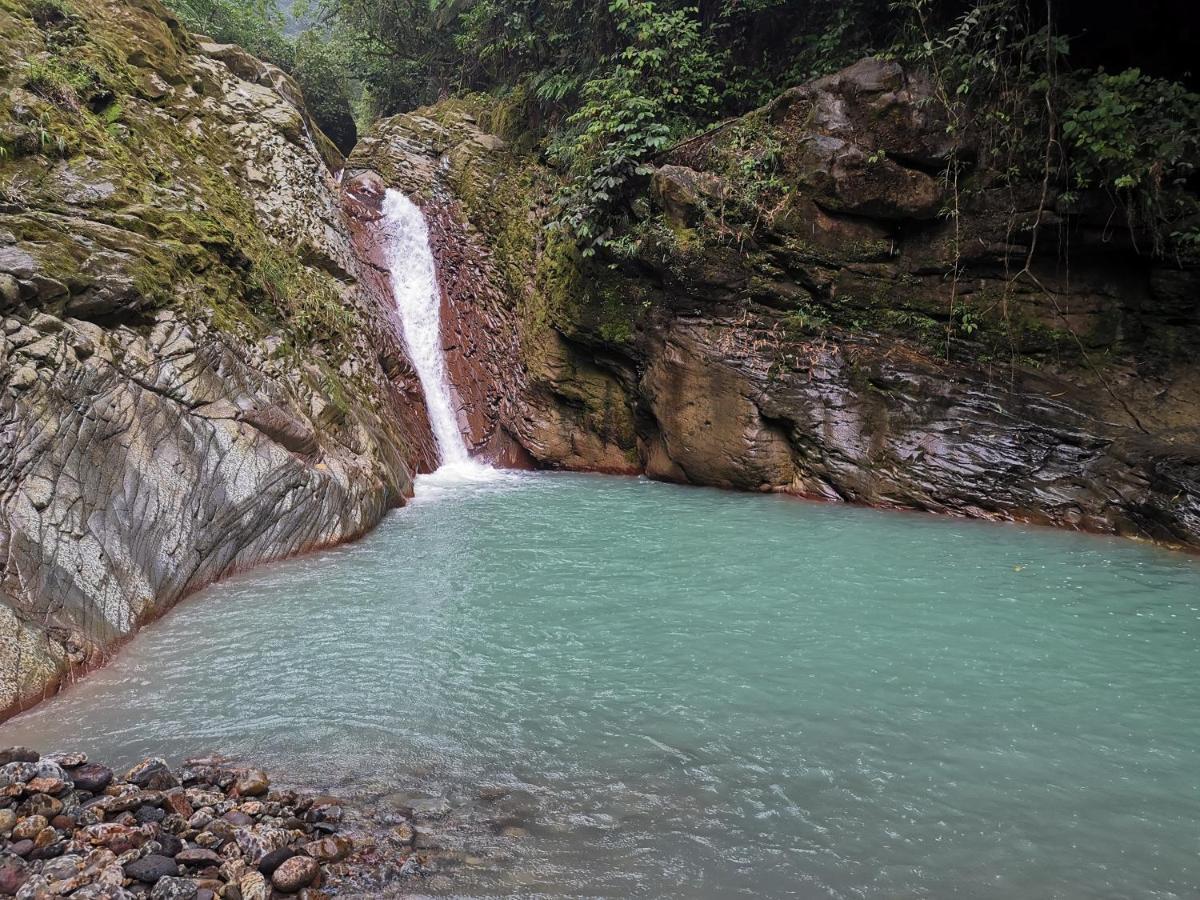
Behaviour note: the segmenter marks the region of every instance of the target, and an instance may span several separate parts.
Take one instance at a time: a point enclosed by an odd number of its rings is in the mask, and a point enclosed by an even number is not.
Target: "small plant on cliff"
[[[583,84],[581,107],[566,119],[568,130],[554,145],[551,152],[572,174],[572,182],[563,196],[563,211],[558,221],[576,237],[585,256],[591,254],[611,236],[611,218],[624,199],[623,190],[631,179],[649,173],[648,159],[684,133],[695,117],[715,106],[718,96],[715,86],[721,67],[721,55],[702,31],[696,7],[661,11],[652,0],[611,0],[608,5],[627,44],[607,59],[607,70]]]
[[[1175,82],[1148,76],[1135,67],[1113,75],[1100,71],[1076,77],[1067,92],[1062,131],[1069,150],[1069,169],[1072,187],[1079,189],[1096,188],[1113,193],[1125,207],[1130,223],[1150,233],[1157,253],[1175,236],[1178,223],[1198,213],[1196,196],[1187,189],[1200,164],[1200,97]]]

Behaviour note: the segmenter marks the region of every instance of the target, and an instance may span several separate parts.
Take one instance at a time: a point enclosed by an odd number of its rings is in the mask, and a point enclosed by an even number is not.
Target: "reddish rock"
[[[11,864],[0,866],[0,895],[10,896],[16,894],[19,889],[29,877],[28,871],[22,866]]]
[[[275,871],[271,877],[272,883],[277,889],[285,893],[295,893],[313,883],[319,875],[320,871],[318,862],[313,858],[297,854],[282,863]]]
[[[353,848],[352,841],[348,838],[337,836],[332,836],[310,842],[304,845],[303,849],[306,854],[322,862],[332,862],[340,860],[349,855]]]
[[[269,787],[269,779],[264,771],[258,770],[249,770],[239,777],[234,786],[235,793],[239,796],[249,797],[266,795]]]

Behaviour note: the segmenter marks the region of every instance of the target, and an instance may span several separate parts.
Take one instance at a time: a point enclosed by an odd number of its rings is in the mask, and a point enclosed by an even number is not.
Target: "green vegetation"
[[[188,28],[221,42],[238,44],[262,59],[280,67],[296,78],[304,94],[310,115],[343,153],[348,153],[358,139],[353,109],[362,91],[352,76],[352,43],[341,30],[322,26],[304,29],[296,37],[287,33],[287,23],[275,0],[166,0]],[[296,4],[292,12],[305,19],[309,11],[306,4]]]
[[[1130,227],[1144,231],[1154,253],[1179,252],[1200,245],[1192,184],[1200,154],[1200,102],[1184,83],[1188,54],[1163,52],[1161,40],[1133,49],[1166,73],[1130,67],[1112,73],[1096,64],[1102,40],[1091,35],[1110,24],[1029,0],[815,0],[805,3],[771,0],[324,0],[321,10],[327,33],[348,46],[349,78],[364,87],[359,111],[365,116],[391,114],[453,94],[485,91],[506,107],[506,129],[538,149],[564,179],[558,220],[586,254],[617,240],[631,219],[629,205],[656,154],[728,116],[744,114],[791,85],[834,71],[868,52],[903,57],[933,73],[952,133],[980,148],[986,171],[1008,181],[1046,181],[1048,200],[1069,204],[1081,191],[1106,191],[1127,210]],[[774,149],[746,135],[747,202],[777,201],[785,186],[773,180]],[[960,203],[975,186],[965,183],[967,160],[957,160],[948,174]]]

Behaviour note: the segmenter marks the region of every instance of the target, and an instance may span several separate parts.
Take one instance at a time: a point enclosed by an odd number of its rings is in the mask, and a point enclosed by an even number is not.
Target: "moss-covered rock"
[[[96,663],[119,641],[186,593],[236,568],[343,540],[363,532],[410,490],[412,468],[424,455],[420,413],[400,396],[380,360],[402,353],[377,295],[368,290],[341,211],[333,171],[341,157],[312,125],[294,81],[236,47],[204,43],[186,32],[157,0],[0,0],[0,309],[0,590],[0,710],[12,710],[37,698],[71,672]]]
[[[842,72],[790,90],[762,109],[722,125],[661,155],[642,195],[630,197],[628,219],[596,259],[584,260],[550,222],[557,179],[510,134],[486,133],[507,116],[486,98],[453,101],[379,124],[349,161],[422,199],[440,226],[435,248],[445,266],[450,345],[466,340],[488,362],[492,428],[515,437],[542,466],[637,468],[662,478],[978,516],[1048,522],[1200,546],[1200,462],[1197,273],[1139,256],[1130,242],[1096,243],[1095,215],[1071,217],[1046,204],[1038,187],[998,190],[993,174],[972,167],[972,150],[950,141],[925,78],[892,62],[866,59]]]

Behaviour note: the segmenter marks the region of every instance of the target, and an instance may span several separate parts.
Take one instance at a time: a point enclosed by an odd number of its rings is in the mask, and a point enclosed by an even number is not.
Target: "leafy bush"
[[[1123,199],[1136,221],[1160,237],[1182,219],[1197,213],[1196,199],[1187,189],[1200,164],[1200,97],[1178,83],[1146,75],[1135,67],[1112,75],[1100,70],[1077,77],[1068,95],[1068,104],[1063,114],[1062,132],[1070,150],[1070,173],[1074,187],[1107,189]]]
[[[582,85],[580,107],[566,119],[567,130],[554,146],[554,153],[573,175],[561,221],[577,238],[587,256],[610,235],[609,219],[622,199],[622,188],[635,176],[647,174],[646,160],[683,134],[718,103],[717,83],[722,69],[723,55],[701,30],[696,7],[659,12],[653,0],[611,0],[609,8],[617,17],[619,30],[629,42],[607,60],[608,68]]]

